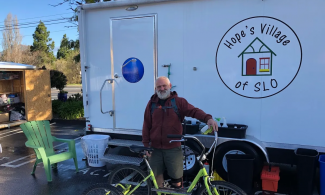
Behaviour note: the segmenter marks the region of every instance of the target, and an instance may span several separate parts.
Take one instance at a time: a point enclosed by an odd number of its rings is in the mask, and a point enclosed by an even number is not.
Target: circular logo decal
[[[216,66],[219,76],[224,84],[232,91],[237,94],[249,98],[264,98],[272,96],[282,91],[291,84],[297,75],[301,66],[302,54],[302,48],[298,37],[291,27],[287,24],[280,20],[275,18],[263,16],[258,16],[245,19],[235,24],[224,34],[218,46],[216,54]]]
[[[123,76],[128,82],[132,83],[136,83],[141,80],[144,74],[144,67],[142,63],[139,59],[131,57],[124,62],[122,66],[122,72]]]

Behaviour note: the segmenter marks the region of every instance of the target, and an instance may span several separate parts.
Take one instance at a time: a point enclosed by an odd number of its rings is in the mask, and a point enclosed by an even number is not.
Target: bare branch
[[[71,4],[71,0],[62,0],[64,1],[55,5],[48,4],[51,6],[56,7],[64,4],[68,2],[70,3],[68,4]]]

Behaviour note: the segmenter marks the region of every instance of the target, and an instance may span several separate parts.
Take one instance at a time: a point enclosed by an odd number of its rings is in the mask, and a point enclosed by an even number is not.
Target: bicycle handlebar
[[[198,138],[197,138],[193,136],[179,135],[170,134],[166,136],[168,137],[166,138],[183,138],[180,140],[171,140],[170,143],[173,142],[186,141],[183,139],[191,139],[195,141],[199,144],[202,149],[202,152],[200,156],[200,160],[201,160],[203,156],[205,151],[205,147]],[[207,156],[217,144],[218,134],[217,132],[214,132],[215,135],[215,139],[209,150],[205,155]]]

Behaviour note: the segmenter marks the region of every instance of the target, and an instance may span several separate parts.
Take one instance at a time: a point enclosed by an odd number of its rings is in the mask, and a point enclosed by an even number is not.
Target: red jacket
[[[177,147],[182,143],[178,142],[169,143],[169,141],[176,138],[167,138],[167,134],[175,134],[182,135],[182,126],[181,122],[178,117],[173,108],[169,108],[164,111],[163,109],[159,108],[158,97],[155,93],[151,98],[146,107],[144,115],[144,120],[142,132],[142,141],[145,147],[149,147],[149,142],[151,147],[161,149],[169,149]],[[185,116],[195,118],[203,122],[206,122],[213,117],[212,116],[195,107],[187,102],[184,98],[179,97],[175,91],[171,92],[171,96],[166,100],[165,105],[167,107],[172,107],[171,103],[171,99],[175,98],[176,103],[182,122]],[[151,117],[151,107],[152,102],[156,103],[157,107]]]

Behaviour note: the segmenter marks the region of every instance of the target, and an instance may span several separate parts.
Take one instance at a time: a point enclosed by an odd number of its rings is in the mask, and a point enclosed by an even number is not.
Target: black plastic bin
[[[254,165],[254,159],[255,159],[252,155],[240,154],[228,154],[227,156],[226,154],[227,163],[228,177],[228,181],[236,185],[246,192],[248,194],[252,192],[253,186]]]
[[[239,124],[237,124],[227,123],[228,128],[222,127],[224,123],[219,123],[222,125],[218,127],[218,136],[220,137],[224,137],[233,138],[242,139],[246,138],[246,131],[248,127],[247,125]],[[212,133],[208,135],[214,135],[214,133]]]
[[[183,134],[195,134],[199,133],[200,130],[199,125],[200,127],[200,122],[196,122],[196,124],[192,124],[191,121],[186,121],[186,124],[183,123],[182,125],[183,127]]]
[[[311,149],[307,149],[299,148],[295,151],[296,156],[297,168],[297,182],[298,180],[297,186],[298,194],[301,195],[312,195],[313,191],[314,181],[315,172],[317,164],[316,165],[319,153],[315,150]]]

